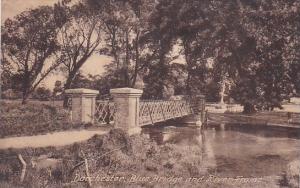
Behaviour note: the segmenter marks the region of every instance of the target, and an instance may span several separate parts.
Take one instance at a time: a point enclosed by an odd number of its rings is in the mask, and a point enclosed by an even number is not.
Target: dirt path
[[[61,132],[51,133],[44,135],[29,136],[13,137],[6,138],[0,139],[0,149],[17,148],[33,147],[34,148],[40,147],[57,146],[61,146],[73,144],[73,143],[78,142],[84,141],[90,138],[96,134],[100,134],[99,135],[107,133],[110,129],[106,129],[96,128],[98,129],[82,130],[65,131]]]

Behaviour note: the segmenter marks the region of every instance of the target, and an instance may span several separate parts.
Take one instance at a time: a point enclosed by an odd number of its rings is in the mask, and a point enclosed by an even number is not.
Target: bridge
[[[95,100],[99,92],[95,90],[91,90],[82,88],[70,89],[64,92],[69,96],[69,109],[72,122],[91,123],[101,125],[114,124],[116,127],[128,129],[144,126],[166,121],[171,119],[182,118],[186,116],[195,115],[197,118],[197,123],[204,121],[205,104],[204,96],[198,96],[187,98],[189,99],[182,98],[174,100],[140,100],[143,91],[131,88],[123,88],[111,89],[110,92],[112,96],[112,100]]]

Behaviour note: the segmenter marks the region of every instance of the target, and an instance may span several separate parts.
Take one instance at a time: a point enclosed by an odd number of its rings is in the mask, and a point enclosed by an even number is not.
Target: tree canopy
[[[57,38],[57,32],[63,23],[56,15],[53,7],[43,6],[36,9],[25,11],[18,15],[13,19],[7,19],[2,28],[1,35],[2,39],[1,44],[2,54],[2,62],[4,66],[9,66],[15,71],[12,76],[12,86],[22,91],[23,99],[24,104],[30,93],[32,93],[42,80],[60,64],[54,61],[46,67],[46,61],[50,59],[59,49]]]
[[[160,99],[166,97],[166,93],[190,95],[205,94],[209,100],[223,100],[225,94],[230,98],[243,105],[245,112],[252,112],[256,110],[271,110],[277,107],[281,107],[282,102],[300,94],[300,2],[296,0],[287,1],[283,0],[237,0],[233,1],[209,0],[85,0],[76,1],[68,0],[51,7],[42,7],[24,12],[12,19],[7,19],[2,28],[2,73],[12,79],[2,79],[1,84],[4,89],[17,89],[22,90],[24,100],[31,93],[48,74],[58,67],[66,76],[65,89],[78,85],[74,80],[93,88],[99,89],[101,94],[107,94],[111,87],[137,87],[136,80],[141,79],[145,82],[144,97]],[[104,55],[112,57],[112,62],[105,67],[104,75],[85,78],[81,73],[81,67],[93,55]],[[50,66],[44,66],[49,59],[55,59]]]

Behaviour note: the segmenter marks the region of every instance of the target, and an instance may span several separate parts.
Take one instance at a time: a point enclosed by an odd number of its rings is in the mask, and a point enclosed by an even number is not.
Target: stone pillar
[[[196,124],[200,126],[204,123],[205,119],[205,96],[203,95],[197,95],[193,97],[192,102],[193,110],[196,116]]]
[[[116,128],[120,128],[126,130],[129,134],[133,134],[137,132],[140,132],[141,129],[139,125],[139,101],[143,91],[141,90],[130,88],[117,88],[115,89],[111,89],[110,92],[113,98],[113,100],[116,106],[116,111],[114,123]]]
[[[70,96],[71,96],[72,100],[72,113],[71,117],[73,122],[82,123],[94,123],[94,118],[96,106],[96,97],[99,93],[99,91],[95,90],[80,88],[76,89],[69,89],[65,90],[65,93]]]

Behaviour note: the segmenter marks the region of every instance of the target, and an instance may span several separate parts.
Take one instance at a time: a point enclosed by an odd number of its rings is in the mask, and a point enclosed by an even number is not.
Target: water
[[[234,177],[239,176],[248,177],[279,176],[285,173],[286,167],[288,163],[300,157],[300,129],[267,127],[258,125],[254,126],[250,125],[218,124],[220,125],[211,125],[203,130],[195,127],[154,126],[142,129],[143,131],[151,139],[160,144],[172,143],[185,147],[193,145],[199,147],[202,151],[203,162],[207,165],[209,173],[222,177]]]

